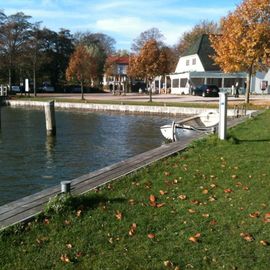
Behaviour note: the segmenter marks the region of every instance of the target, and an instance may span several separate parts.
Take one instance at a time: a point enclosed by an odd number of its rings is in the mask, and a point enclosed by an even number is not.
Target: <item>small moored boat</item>
[[[189,136],[193,134],[195,133],[193,132],[215,132],[219,122],[219,113],[216,111],[211,111],[203,113],[202,114],[190,117],[177,122],[173,121],[172,124],[168,125],[161,126],[160,129],[163,136],[168,140],[173,141],[177,141],[181,140],[181,137]]]

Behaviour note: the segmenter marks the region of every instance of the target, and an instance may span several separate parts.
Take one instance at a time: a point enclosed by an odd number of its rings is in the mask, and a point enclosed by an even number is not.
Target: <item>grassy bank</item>
[[[270,259],[270,199],[269,163],[270,141],[270,112],[268,111],[231,130],[229,140],[224,142],[218,140],[215,136],[193,143],[188,150],[175,156],[165,159],[120,180],[107,185],[84,196],[75,198],[66,198],[66,202],[53,201],[48,208],[48,213],[25,225],[19,225],[0,233],[0,269],[145,269],[157,270],[162,269],[269,269]]]

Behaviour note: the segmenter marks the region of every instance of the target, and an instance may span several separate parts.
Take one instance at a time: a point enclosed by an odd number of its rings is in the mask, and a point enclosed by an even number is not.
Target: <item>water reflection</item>
[[[111,164],[125,159],[161,145],[163,141],[158,127],[172,120],[160,117],[110,114],[81,111],[77,112],[56,111],[57,132],[56,137],[47,137],[46,133],[44,111],[38,109],[32,110],[20,108],[13,109],[5,106],[2,110],[2,131],[0,135],[0,205],[41,190],[50,186],[55,185],[64,180],[69,180]]]
[[[50,168],[51,166],[54,162],[54,151],[56,143],[56,137],[54,136],[46,136],[46,146],[45,144],[46,150],[46,164],[47,168]]]

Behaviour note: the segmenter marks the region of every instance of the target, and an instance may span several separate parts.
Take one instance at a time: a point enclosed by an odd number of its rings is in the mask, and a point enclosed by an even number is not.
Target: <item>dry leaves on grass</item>
[[[61,254],[60,260],[65,263],[70,263],[71,262],[69,257],[65,254],[63,254],[62,256]]]
[[[150,239],[153,239],[157,236],[153,233],[150,233],[146,236]]]
[[[128,231],[129,236],[131,236],[135,235],[137,227],[137,225],[138,224],[134,223],[130,226],[129,233]]]
[[[118,209],[115,214],[116,219],[118,220],[122,220],[123,216],[123,215]]]
[[[156,199],[157,200],[155,196],[151,194],[149,197],[149,202],[150,206],[160,208],[164,206],[166,204],[164,203],[157,203]]]
[[[249,214],[249,217],[253,218],[257,218],[260,217],[260,212],[259,211],[255,211],[255,212]]]
[[[264,246],[268,246],[269,244],[269,242],[265,240],[260,240],[260,244]]]
[[[198,242],[200,237],[201,237],[201,233],[197,233],[193,236],[189,237],[189,241],[194,242],[192,243],[197,243]]]
[[[240,233],[240,235],[245,241],[250,242],[254,241],[255,240],[253,236],[252,235],[248,233],[242,233],[244,232]]]
[[[270,223],[270,212],[269,212],[265,214],[264,217],[263,221],[266,223]]]

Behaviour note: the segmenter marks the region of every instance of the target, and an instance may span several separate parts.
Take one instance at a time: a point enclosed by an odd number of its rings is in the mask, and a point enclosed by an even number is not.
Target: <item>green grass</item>
[[[270,259],[270,223],[265,221],[265,214],[270,212],[270,169],[269,164],[270,142],[270,110],[230,130],[229,140],[220,142],[214,135],[193,143],[186,151],[156,163],[137,172],[80,197],[65,198],[65,204],[57,207],[61,202],[58,198],[50,203],[47,213],[24,225],[18,225],[0,233],[0,269],[145,269],[157,270],[162,269],[254,269],[260,270],[269,269]],[[155,195],[157,208],[150,205],[150,195]],[[136,224],[136,229],[131,230],[132,224]],[[155,238],[150,239],[149,234]],[[58,214],[53,213],[56,209]]]

